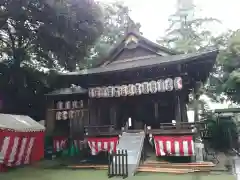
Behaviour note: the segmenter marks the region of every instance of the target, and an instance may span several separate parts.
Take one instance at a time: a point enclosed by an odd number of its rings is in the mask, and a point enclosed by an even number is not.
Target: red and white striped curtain
[[[44,133],[42,132],[18,132],[0,131],[0,151],[3,156],[3,163],[4,165],[9,167],[16,166],[24,164],[29,164],[33,162],[41,160],[44,156]]]
[[[112,152],[116,152],[116,148],[118,143],[118,137],[92,137],[87,139],[88,143],[89,146],[91,150],[91,154],[93,155],[97,155],[98,153],[102,151],[106,151],[110,153]]]
[[[153,136],[154,140],[156,155],[157,156],[190,156],[194,155],[194,146],[193,137],[191,136]]]

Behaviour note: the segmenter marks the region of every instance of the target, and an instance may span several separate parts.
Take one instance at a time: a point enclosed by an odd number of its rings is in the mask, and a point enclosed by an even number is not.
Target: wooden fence
[[[108,176],[109,178],[113,177],[118,176],[125,178],[129,177],[128,176],[128,157],[127,150],[119,150],[115,153],[113,153],[109,155],[108,168]]]

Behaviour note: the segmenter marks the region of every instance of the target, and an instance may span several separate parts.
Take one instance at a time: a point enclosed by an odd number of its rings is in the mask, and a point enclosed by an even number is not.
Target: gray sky
[[[131,16],[135,21],[140,22],[142,26],[141,30],[146,37],[152,40],[156,40],[159,36],[163,36],[165,30],[168,26],[168,17],[174,12],[176,5],[176,0],[122,0],[131,10]],[[222,21],[222,25],[211,27],[212,30],[219,32],[220,30],[223,31],[229,29],[235,30],[239,28],[240,30],[240,19],[239,21],[240,13],[239,9],[240,5],[240,0],[194,0],[195,4],[199,10],[198,15],[204,17],[211,17],[216,18]],[[98,1],[111,2],[115,0],[100,0]]]

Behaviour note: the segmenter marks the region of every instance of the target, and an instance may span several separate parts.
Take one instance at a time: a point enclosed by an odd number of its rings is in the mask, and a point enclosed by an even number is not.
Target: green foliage
[[[89,53],[87,57],[86,59],[85,57],[85,62],[84,66],[87,67],[91,67],[96,65],[102,62],[107,56],[112,47],[126,34],[126,30],[130,28],[133,29],[137,29],[139,32],[140,26],[140,24],[133,21],[130,17],[130,12],[129,8],[119,1],[114,2],[106,4],[102,3],[101,4],[104,14],[104,29],[102,34],[100,38],[99,38],[91,49],[89,49]]]
[[[77,62],[78,63],[85,57],[88,46],[93,44],[102,32],[102,25],[101,12],[98,5],[92,1],[84,0],[80,1],[72,0],[60,0],[62,1],[52,0],[48,1],[44,0],[2,0],[0,3],[0,30],[1,54],[8,63],[12,64],[18,68],[24,64],[39,65],[42,67],[53,68],[62,67],[69,70],[75,70]]]
[[[27,114],[36,119],[43,119],[45,112],[45,99],[44,94],[52,90],[53,84],[53,80],[55,75],[54,71],[60,71],[64,69],[71,71],[76,70],[76,65],[80,63],[86,55],[88,49],[103,32],[102,13],[100,6],[93,1],[83,0],[81,1],[73,0],[3,0],[0,3],[0,56],[1,60],[0,69],[0,84],[1,96],[4,96],[4,112],[22,114]]]
[[[217,59],[217,62],[212,71],[206,84],[202,86],[199,93],[204,94],[213,99],[213,101],[220,101],[219,96],[224,91],[232,101],[238,102],[240,101],[239,97],[239,93],[233,93],[232,90],[236,91],[235,90],[240,87],[238,82],[240,82],[240,74],[238,69],[239,63],[239,38],[240,40],[238,33],[234,33],[230,31],[225,32],[217,36],[210,31],[207,27],[211,24],[220,24],[219,20],[212,18],[199,18],[195,16],[196,7],[190,3],[185,7],[179,6],[174,14],[170,16],[169,21],[170,25],[166,32],[166,36],[157,41],[167,47],[183,53],[187,53],[203,51],[214,49],[219,49],[221,50]],[[184,1],[180,0],[178,2],[181,6],[181,3],[184,4]]]
[[[218,57],[219,75],[216,82],[215,83],[216,89],[220,92],[224,92],[228,97],[231,101],[238,103],[240,102],[240,95],[239,97],[240,91],[240,52],[240,31],[235,31],[237,32],[233,32],[229,39],[228,45],[227,45],[225,49],[221,51]]]
[[[220,23],[220,21],[216,19],[212,18],[199,18],[195,16],[196,8],[193,3],[186,5],[178,0],[179,6],[174,14],[169,17],[169,21],[170,25],[166,32],[166,35],[158,40],[159,43],[164,45],[167,47],[183,53],[189,53],[209,49],[215,48],[216,42],[219,38],[213,36],[212,32],[206,28],[209,24]],[[186,7],[181,6],[181,3],[185,5]]]
[[[207,129],[210,135],[211,135],[211,139],[209,139],[210,142],[213,148],[224,151],[228,150],[231,148],[233,148],[237,141],[238,135],[237,127],[232,117],[226,116],[228,117],[219,117],[215,115],[211,114],[206,115]]]

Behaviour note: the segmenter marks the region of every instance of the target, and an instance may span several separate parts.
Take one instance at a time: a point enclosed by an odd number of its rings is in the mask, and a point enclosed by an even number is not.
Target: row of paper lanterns
[[[72,109],[83,108],[84,104],[83,106],[83,100],[78,101],[76,100],[74,101],[57,101],[56,106],[56,108],[60,110],[63,109]]]
[[[56,114],[56,120],[63,120],[74,119],[75,116],[80,114],[81,112],[81,110],[79,110],[73,111],[75,110],[71,110],[69,111],[57,111]]]
[[[182,78],[180,77],[173,78],[175,79],[170,78],[164,79],[166,80],[161,79],[157,81],[153,81],[140,83],[125,85],[118,86],[98,87],[94,88],[90,88],[88,92],[89,93],[89,97],[94,98],[111,97],[130,96],[153,93],[170,91],[177,90],[181,90],[183,86],[182,83]]]

